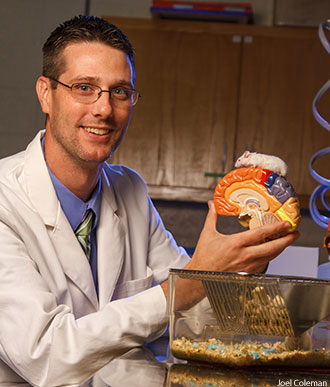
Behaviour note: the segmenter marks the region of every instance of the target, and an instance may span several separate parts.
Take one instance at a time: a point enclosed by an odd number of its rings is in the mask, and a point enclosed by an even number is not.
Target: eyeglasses
[[[50,77],[48,78],[71,90],[73,98],[80,102],[84,103],[89,104],[96,102],[101,96],[103,92],[108,92],[110,95],[110,100],[118,106],[132,106],[136,104],[138,100],[141,96],[141,94],[135,90],[124,87],[117,87],[107,90],[103,90],[98,86],[86,83],[75,83],[70,86]]]

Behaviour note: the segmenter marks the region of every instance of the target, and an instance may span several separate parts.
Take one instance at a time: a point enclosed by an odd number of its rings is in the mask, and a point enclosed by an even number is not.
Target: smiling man
[[[212,203],[194,255],[191,260],[165,228],[147,193],[146,185],[137,173],[125,167],[106,163],[121,141],[127,129],[133,108],[140,96],[134,87],[134,62],[132,46],[125,35],[113,25],[99,18],[80,16],[63,23],[50,35],[43,48],[44,58],[43,75],[38,78],[36,88],[41,107],[46,116],[46,129],[40,131],[24,151],[0,161],[0,384],[16,385],[26,382],[34,386],[76,385],[85,381],[112,359],[133,347],[139,346],[160,336],[167,328],[167,283],[168,271],[171,267],[209,270],[258,272],[263,270],[269,261],[277,255],[297,237],[298,233],[291,233],[273,241],[261,243],[269,235],[287,230],[291,224],[281,222],[230,236],[216,232],[217,216]],[[182,294],[185,298],[192,290],[182,287]]]
[[[71,191],[83,200],[87,200],[99,177],[104,163],[119,144],[125,133],[131,117],[132,105],[137,102],[139,94],[134,90],[133,69],[131,61],[125,52],[101,42],[73,41],[64,48],[61,56],[59,69],[50,67],[44,69],[45,76],[40,77],[37,82],[37,92],[42,109],[47,116],[45,139],[45,158],[49,167],[58,179]],[[46,56],[50,48],[46,45],[44,51]],[[79,187],[75,186],[77,181],[81,182]]]

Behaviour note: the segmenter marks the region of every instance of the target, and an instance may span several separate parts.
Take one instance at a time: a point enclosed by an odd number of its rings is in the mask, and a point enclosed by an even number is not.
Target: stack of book
[[[153,0],[150,10],[154,18],[168,18],[197,20],[220,21],[238,23],[252,23],[253,19],[252,7],[250,3],[236,3],[214,2],[208,2],[165,0]]]

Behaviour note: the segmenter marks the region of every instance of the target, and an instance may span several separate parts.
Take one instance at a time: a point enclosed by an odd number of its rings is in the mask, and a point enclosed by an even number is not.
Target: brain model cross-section
[[[235,163],[236,168],[231,171],[220,180],[215,189],[214,196],[214,201],[216,210],[219,215],[237,216],[240,223],[245,227],[251,229],[266,224],[272,223],[283,220],[290,222],[291,225],[290,232],[296,230],[300,222],[300,208],[298,199],[292,186],[285,178],[288,169],[284,161],[275,156],[246,152]]]

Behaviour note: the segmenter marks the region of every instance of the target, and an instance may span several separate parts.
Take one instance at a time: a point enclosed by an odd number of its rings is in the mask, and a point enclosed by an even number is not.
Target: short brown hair
[[[117,27],[103,19],[97,17],[80,15],[73,18],[60,24],[50,35],[43,47],[43,75],[51,78],[58,79],[60,75],[64,72],[65,65],[62,54],[66,46],[71,43],[80,42],[100,42],[121,50],[126,53],[131,63],[133,72],[132,76],[134,80],[135,69],[134,68],[134,51],[132,46],[126,35]]]

